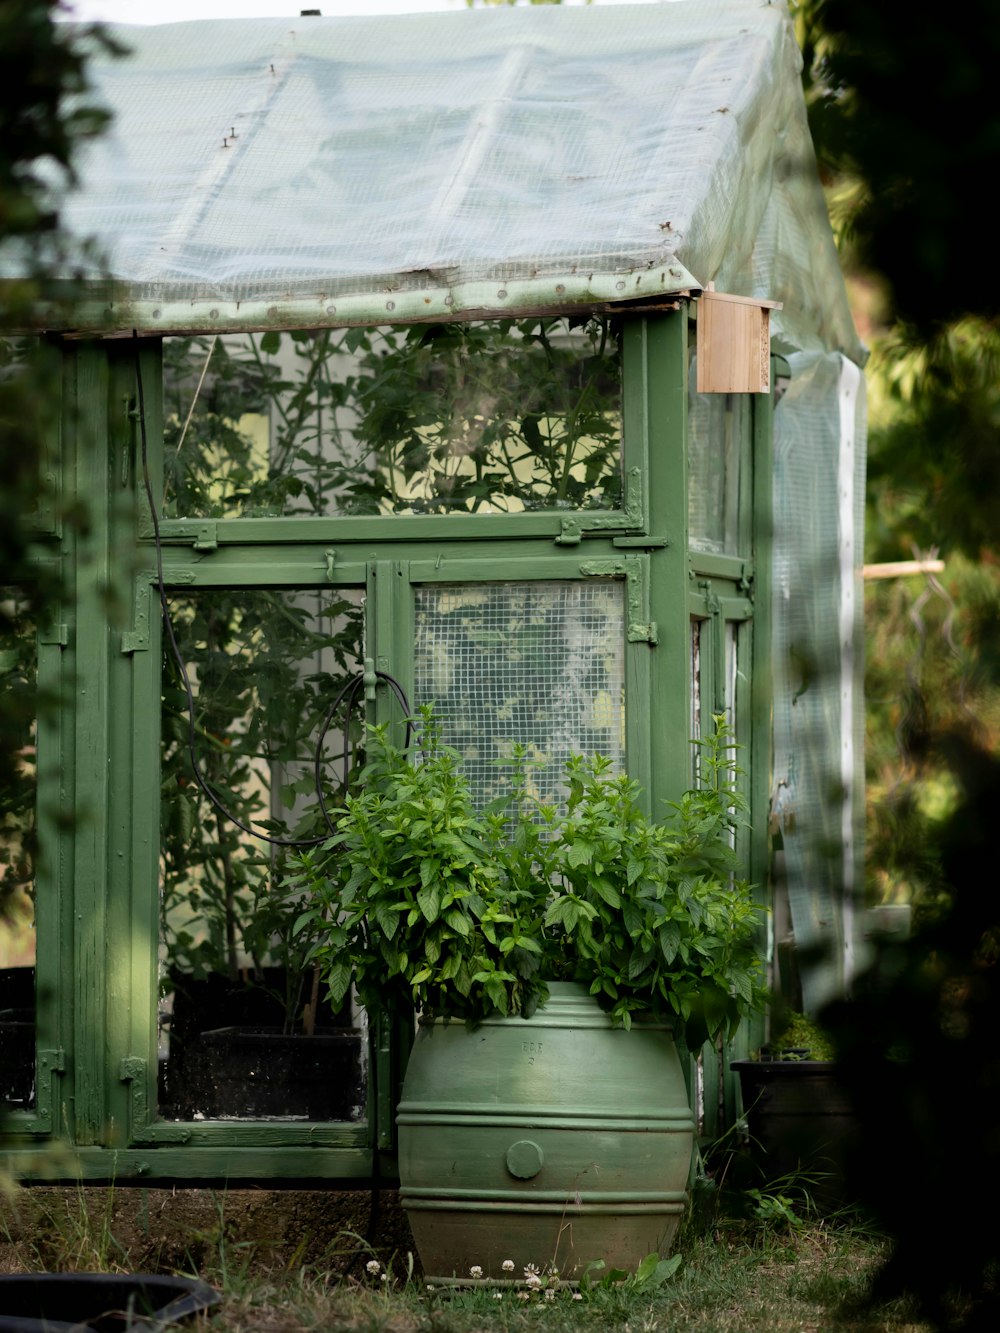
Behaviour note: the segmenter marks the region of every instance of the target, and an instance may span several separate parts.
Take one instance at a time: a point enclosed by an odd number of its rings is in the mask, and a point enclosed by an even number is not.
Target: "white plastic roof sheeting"
[[[793,348],[839,348],[860,361],[809,140],[799,78],[800,60],[785,6],[750,0],[678,0],[661,5],[501,8],[387,17],[202,21],[113,30],[132,55],[92,66],[97,95],[115,113],[111,130],[80,155],[81,188],[68,199],[63,214],[74,235],[96,238],[111,280],[77,311],[82,325],[115,329],[298,327],[496,314],[638,299],[705,286],[784,302],[774,332]]]

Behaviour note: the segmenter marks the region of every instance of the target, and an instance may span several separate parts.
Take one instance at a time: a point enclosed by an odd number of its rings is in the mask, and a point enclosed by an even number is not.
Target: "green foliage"
[[[996,387],[1000,377],[1000,332],[992,320],[966,318],[941,328],[929,339],[919,342],[899,328],[879,341],[871,368],[878,386],[873,423],[870,474],[873,504],[870,546],[875,558],[892,558],[882,552],[936,548],[947,556],[959,551],[972,559],[996,545],[995,513],[1000,502],[1000,399]]]
[[[970,205],[970,183],[987,177],[1000,137],[990,73],[1000,49],[1000,9],[993,0],[973,0],[956,22],[902,25],[892,9],[855,0],[799,0],[795,7],[812,127],[848,274],[886,294],[885,326],[864,332],[874,345],[868,373],[871,418],[866,558],[891,562],[919,555],[942,555],[948,568],[939,578],[883,581],[866,586],[868,826],[866,832],[869,899],[932,904],[943,892],[937,841],[942,819],[926,815],[925,789],[955,791],[952,753],[970,742],[995,751],[1000,737],[1000,654],[996,511],[1000,500],[998,291],[993,267],[975,282],[955,282],[955,254],[988,253],[992,241],[990,217]]]
[[[356,671],[361,651],[361,600],[355,593],[329,588],[299,591],[226,589],[171,596],[171,619],[180,653],[195,691],[195,744],[201,774],[222,805],[246,826],[280,839],[318,837],[325,828],[316,798],[312,761],[319,728],[343,683]],[[215,971],[234,980],[245,969],[262,985],[266,966],[283,968],[286,988],[281,998],[290,1026],[302,1008],[308,978],[280,897],[285,851],[250,839],[211,802],[191,774],[189,701],[179,667],[169,647],[165,647],[162,726],[162,855],[161,932],[169,970],[199,977]],[[293,392],[250,339],[250,358],[234,355],[222,339],[169,339],[165,341],[165,400],[166,512],[225,518],[236,513],[281,513],[298,486],[281,461],[284,453],[307,449],[303,437],[311,410],[307,385]],[[341,779],[352,763],[358,724],[349,732],[347,754],[336,752],[346,718],[333,718],[326,755],[324,798],[335,804]],[[262,455],[238,424],[246,412],[273,410],[283,422],[276,445]],[[320,347],[309,338],[311,384],[321,371]]]
[[[0,711],[0,746],[11,761],[0,768],[0,930],[6,921],[16,928],[28,905],[24,895],[33,893],[36,846],[36,805],[35,736],[38,707],[36,629],[24,597],[13,589],[0,589],[0,688],[4,705]]]
[[[168,338],[167,456],[174,458],[165,512],[182,516],[221,517],[291,514],[523,511],[548,506],[580,508],[613,507],[620,503],[620,372],[617,340],[606,319],[575,317],[263,334],[240,339]],[[238,423],[247,412],[267,413],[273,435],[262,458]],[[202,419],[200,432],[189,430],[192,403]]]
[[[67,299],[70,294],[64,276],[80,253],[61,232],[59,207],[66,190],[74,183],[73,157],[82,143],[101,131],[108,117],[88,100],[87,58],[95,48],[115,49],[100,28],[55,24],[56,0],[0,0],[0,273],[0,405],[0,568],[5,586],[16,587],[17,614],[11,615],[9,598],[0,603],[0,635],[17,634],[22,611],[39,621],[58,596],[60,581],[54,561],[41,562],[39,508],[57,512],[58,497],[44,464],[44,442],[54,436],[60,399],[58,356],[42,342],[7,335],[7,331],[32,324],[39,302]],[[0,710],[0,792],[18,785],[22,742],[21,694],[5,692]],[[62,292],[56,279],[61,276],[68,290]],[[64,512],[58,516],[67,523],[74,516]]]
[[[617,343],[606,320],[532,319],[457,326],[394,327],[248,335],[245,339],[190,337],[164,340],[164,515],[215,518],[420,510],[532,508],[542,504],[614,504],[620,496],[620,375]],[[201,771],[218,799],[243,823],[282,838],[313,838],[323,831],[311,770],[312,746],[326,710],[363,655],[361,595],[351,590],[287,593],[232,589],[171,596],[171,616],[182,656],[196,687],[196,741]],[[162,933],[170,968],[190,974],[254,972],[280,960],[301,976],[283,898],[284,852],[253,845],[206,797],[190,772],[188,702],[177,664],[166,652],[163,705],[163,856]],[[353,726],[346,755],[334,755],[326,798],[335,803],[359,737]],[[506,982],[490,977],[493,994]],[[331,743],[345,721],[336,718]]]
[[[315,838],[323,831],[311,763],[316,734],[341,682],[351,673],[360,633],[360,606],[330,591],[300,599],[269,591],[226,590],[172,598],[172,619],[181,651],[198,683],[195,714],[197,757],[203,777],[222,804],[246,825],[279,838]],[[214,970],[235,979],[239,960],[248,955],[259,973],[266,962],[292,964],[294,956],[277,890],[283,874],[283,852],[249,840],[206,796],[190,775],[188,702],[174,658],[167,656],[164,689],[162,788],[163,891],[161,896],[162,934],[171,967],[199,977]],[[350,754],[333,758],[325,796],[335,802],[338,771],[352,762]],[[311,668],[320,653],[326,670]]]
[[[833,1060],[835,1054],[833,1045],[829,1037],[819,1025],[806,1014],[786,1009],[773,1024],[768,1050],[772,1057],[785,1058],[789,1057],[819,1061]]]
[[[769,1227],[778,1230],[795,1230],[804,1227],[804,1221],[796,1212],[794,1199],[783,1193],[752,1188],[745,1191],[750,1203],[753,1218]]]
[[[971,313],[994,319],[1000,298],[996,276],[990,264],[978,267],[976,282],[955,282],[956,245],[967,255],[989,255],[993,241],[990,215],[971,205],[970,185],[984,177],[1000,146],[1000,131],[991,72],[1000,60],[1000,11],[994,0],[969,0],[957,21],[902,24],[894,8],[858,0],[798,0],[799,23],[811,76],[811,125],[822,162],[860,183],[850,228],[864,266],[888,278],[897,316],[924,333]]]
[[[738,879],[731,838],[741,810],[728,729],[720,718],[712,736],[700,742],[702,786],[685,793],[662,824],[649,820],[638,805],[639,787],[627,777],[609,774],[607,761],[576,756],[567,765],[568,798],[564,814],[530,799],[523,766],[516,770],[511,796],[477,814],[456,753],[440,744],[431,710],[423,710],[420,752],[412,756],[392,745],[381,727],[369,733],[369,762],[322,853],[305,852],[287,890],[303,907],[298,922],[338,1004],[354,980],[363,1003],[372,1004],[392,993],[428,1012],[459,1017],[473,1024],[492,1013],[530,1015],[553,979],[583,980],[616,1021],[628,1027],[634,1014],[668,1015],[679,1019],[692,1046],[735,1026],[762,1001],[757,941],[759,918],[748,885]]]
[[[682,1257],[679,1253],[664,1259],[656,1252],[646,1255],[633,1275],[615,1267],[605,1272],[605,1263],[601,1259],[588,1265],[580,1280],[580,1290],[586,1295],[598,1290],[606,1291],[616,1288],[625,1294],[652,1292],[661,1287],[675,1276],[682,1264]]]
[[[66,191],[76,183],[74,157],[82,143],[102,132],[110,120],[107,112],[88,99],[87,60],[98,49],[121,55],[120,49],[99,25],[67,25],[54,22],[55,12],[63,8],[59,0],[0,0],[0,251],[9,269],[0,287],[0,328],[27,321],[37,300],[55,295],[51,279],[66,275],[62,271],[74,248],[60,230],[60,206]]]
[[[489,1014],[526,1011],[538,993],[540,884],[513,884],[507,896],[499,859],[503,816],[477,814],[456,753],[440,745],[432,721],[424,726],[423,751],[416,763],[388,741],[384,728],[373,728],[368,737],[369,758],[359,791],[348,797],[335,834],[322,853],[301,853],[301,873],[289,880],[289,892],[306,895],[298,925],[312,941],[311,954],[322,968],[337,1006],[355,980],[361,1001],[373,1007],[394,992],[428,1010],[458,1014],[473,1021]],[[526,901],[533,905],[523,912],[525,929],[517,933],[516,905]]]
[[[874,581],[866,590],[866,628],[868,641],[866,672],[867,857],[869,902],[909,902],[918,914],[931,906],[945,889],[938,843],[946,820],[957,805],[963,780],[954,763],[970,743],[995,751],[1000,735],[1000,565],[987,549],[975,560],[951,548],[942,574]],[[904,483],[883,477],[873,483],[882,499],[882,556],[887,552],[885,529],[895,516],[908,525],[904,510],[912,507],[913,524],[923,524],[931,503],[920,504],[918,491],[908,492],[903,506]]]
[[[620,500],[620,430],[617,346],[604,319],[580,317],[563,320],[548,318],[382,330],[383,346],[372,336],[362,343],[361,373],[353,390],[364,414],[358,436],[370,447],[386,488],[385,501],[393,511],[434,512],[456,508],[514,510],[556,506],[573,508],[614,507]]]

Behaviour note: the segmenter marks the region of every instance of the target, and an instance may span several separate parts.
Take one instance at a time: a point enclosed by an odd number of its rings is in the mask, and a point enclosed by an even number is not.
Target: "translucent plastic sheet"
[[[65,219],[79,237],[95,237],[114,281],[77,310],[78,327],[163,330],[391,322],[633,299],[706,285],[786,302],[774,321],[777,337],[792,347],[839,347],[856,359],[860,351],[847,308],[806,129],[799,77],[800,60],[785,7],[751,0],[678,0],[654,6],[500,8],[387,17],[202,21],[115,30],[132,55],[92,66],[97,90],[115,117],[111,130],[80,157],[81,189],[66,202]]]
[[[774,783],[771,809],[781,831],[787,892],[802,975],[804,1000],[809,1010],[841,988],[851,967],[853,901],[862,843],[862,692],[860,571],[865,467],[865,400],[859,371],[836,353],[820,357],[793,357],[791,383],[775,414],[774,534]]]

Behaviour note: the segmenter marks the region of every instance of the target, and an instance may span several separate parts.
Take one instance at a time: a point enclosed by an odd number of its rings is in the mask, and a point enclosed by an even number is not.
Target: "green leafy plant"
[[[619,1289],[625,1292],[650,1293],[656,1290],[674,1277],[682,1264],[682,1257],[679,1253],[664,1259],[655,1251],[644,1258],[634,1273],[613,1267],[606,1271],[603,1259],[590,1263],[580,1279],[580,1290],[586,1294],[599,1290]]]
[[[546,506],[613,506],[621,502],[620,368],[617,336],[607,319],[539,318],[469,324],[268,333],[243,337],[175,337],[164,339],[164,517],[218,519],[267,516],[522,510]],[[198,769],[219,802],[243,824],[284,840],[316,838],[325,831],[315,794],[312,760],[317,730],[332,700],[363,659],[363,595],[360,589],[249,590],[242,587],[171,591],[171,621],[194,693]],[[268,970],[283,972],[286,1028],[294,1028],[311,981],[283,907],[286,851],[248,838],[192,780],[187,689],[170,650],[165,651],[162,728],[162,856],[161,935],[166,965],[165,990],[179,978],[225,977],[232,985],[267,985]],[[345,718],[338,716],[330,732],[327,802],[335,804],[339,778],[351,770],[360,728],[352,726],[345,755],[330,754]],[[490,978],[491,992],[508,983]]]
[[[600,758],[572,757],[565,769],[569,793],[564,812],[532,798],[523,753],[515,753],[511,794],[477,813],[457,754],[441,744],[431,709],[421,710],[419,747],[412,754],[391,744],[384,728],[370,729],[369,762],[339,817],[339,829],[321,851],[301,853],[287,888],[303,908],[296,923],[338,1006],[353,981],[365,1005],[383,1001],[390,992],[428,1012],[453,1016],[474,1024],[493,1013],[529,1015],[546,998],[548,980],[582,980],[617,1022],[627,1027],[637,1013],[676,1017],[692,1046],[735,1027],[763,999],[757,943],[759,916],[749,885],[739,878],[732,837],[743,813],[729,729],[718,717],[712,734],[699,742],[701,785],[685,793],[662,822],[650,820],[639,805],[639,786]]]
[[[316,735],[332,699],[359,664],[362,613],[360,595],[340,589],[255,590],[230,588],[170,594],[172,628],[193,690],[196,757],[201,775],[222,807],[242,823],[280,840],[316,838],[324,831],[311,767]],[[331,459],[326,482],[308,467],[316,445],[316,425],[337,394],[324,370],[329,339],[289,335],[297,357],[294,370],[283,370],[270,359],[280,335],[244,339],[171,338],[164,341],[165,514],[217,518],[321,510],[321,488],[341,480]],[[299,1028],[311,991],[311,976],[289,935],[281,895],[286,849],[249,839],[192,778],[188,689],[169,646],[165,649],[162,734],[162,853],[161,936],[166,964],[165,990],[182,979],[217,976],[271,992],[283,1014],[286,1032]],[[351,764],[352,734],[346,755],[331,754],[327,800],[333,802],[339,774]],[[273,439],[263,443],[251,430],[274,418]],[[336,718],[330,736],[340,735],[342,717]]]
[[[621,502],[621,378],[617,330],[606,318],[574,316],[448,324],[266,333],[238,338],[169,338],[164,341],[167,480],[164,503],[167,516],[204,517],[394,513],[513,512],[544,508],[616,508]],[[252,436],[252,418],[265,427],[266,445]]]
[[[788,1060],[832,1061],[835,1057],[834,1047],[829,1037],[817,1023],[806,1014],[792,1010],[779,1010],[777,1019],[772,1022],[772,1039],[762,1051],[762,1058]]]
[[[796,1213],[794,1200],[785,1193],[752,1188],[746,1191],[754,1219],[777,1230],[794,1230],[804,1226],[803,1219]]]

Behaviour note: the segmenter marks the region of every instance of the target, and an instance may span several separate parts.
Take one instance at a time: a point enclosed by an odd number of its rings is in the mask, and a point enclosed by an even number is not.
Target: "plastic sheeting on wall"
[[[865,465],[865,399],[859,370],[839,354],[791,356],[792,379],[776,411],[774,459],[774,764],[772,816],[782,836],[786,885],[806,1008],[810,1010],[840,991],[849,978],[854,941],[852,919],[862,844],[863,732],[860,571]]]

